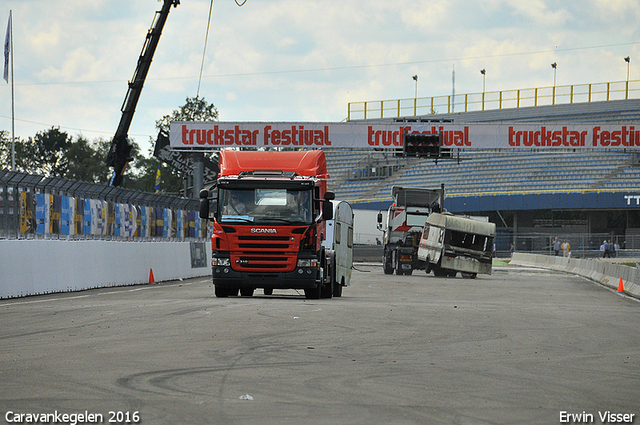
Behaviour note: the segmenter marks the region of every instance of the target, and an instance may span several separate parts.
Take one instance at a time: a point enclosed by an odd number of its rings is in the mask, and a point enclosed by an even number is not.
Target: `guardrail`
[[[352,102],[348,103],[347,120],[365,119],[396,118],[400,117],[459,112],[464,112],[563,104],[630,99],[631,98],[640,98],[640,80],[554,86],[464,94],[428,97],[422,97],[386,100]]]
[[[204,239],[209,233],[206,222],[198,218],[198,200],[131,190],[107,185],[75,181],[56,177],[48,177],[0,169],[0,239],[95,239],[118,240],[163,240]]]
[[[623,289],[623,293],[640,299],[640,269],[632,267],[597,260],[566,258],[568,257],[554,257],[542,255],[519,253],[514,253],[510,265],[531,266],[554,270],[578,275],[595,281],[615,290]],[[620,285],[622,279],[622,289]]]

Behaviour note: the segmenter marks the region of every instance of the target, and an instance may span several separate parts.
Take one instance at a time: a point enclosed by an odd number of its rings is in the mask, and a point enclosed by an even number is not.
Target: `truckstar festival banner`
[[[253,122],[171,122],[170,127],[170,147],[177,150],[216,150],[222,148],[243,147],[356,148],[402,148],[404,134],[441,134],[442,146],[453,148],[488,149],[530,148],[621,149],[640,149],[640,125],[630,124],[526,124],[522,125],[500,124],[401,123],[391,124],[343,123]]]

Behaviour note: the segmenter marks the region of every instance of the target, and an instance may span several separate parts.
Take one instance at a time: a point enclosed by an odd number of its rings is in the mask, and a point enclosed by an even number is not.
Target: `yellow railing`
[[[402,99],[355,102],[349,102],[347,120],[391,118],[446,113],[478,111],[536,106],[618,100],[640,98],[640,80],[533,88],[477,93],[429,97],[408,98]]]

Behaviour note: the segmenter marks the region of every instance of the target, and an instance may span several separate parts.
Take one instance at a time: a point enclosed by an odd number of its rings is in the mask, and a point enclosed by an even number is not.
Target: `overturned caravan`
[[[426,273],[433,271],[436,276],[454,276],[460,271],[464,277],[474,278],[479,274],[492,274],[492,257],[496,225],[492,223],[467,217],[456,216],[449,214],[433,213],[427,218],[418,249],[418,260],[426,262]]]

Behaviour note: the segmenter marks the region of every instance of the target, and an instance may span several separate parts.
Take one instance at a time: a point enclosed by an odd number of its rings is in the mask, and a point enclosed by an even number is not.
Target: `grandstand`
[[[595,152],[551,149],[526,149],[508,150],[454,150],[452,158],[439,161],[399,157],[391,150],[384,151],[358,150],[327,152],[328,165],[332,178],[332,187],[338,198],[359,202],[370,199],[389,198],[392,185],[423,186],[445,184],[449,195],[473,193],[558,190],[635,189],[640,187],[640,168],[635,163],[635,151],[616,149]],[[599,123],[640,122],[640,99],[539,106],[535,107],[491,110],[387,119],[366,120],[370,123],[432,121],[463,123]]]
[[[616,149],[592,151],[565,149],[534,149],[522,148],[497,150],[469,149],[453,150],[451,158],[439,160],[401,157],[391,150],[339,150],[327,152],[328,167],[331,178],[330,188],[336,193],[336,199],[352,201],[355,209],[384,209],[391,203],[391,186],[398,185],[408,187],[438,187],[444,182],[447,194],[446,209],[456,213],[482,213],[490,216],[497,211],[501,218],[494,220],[508,240],[515,239],[520,232],[540,232],[544,234],[543,241],[528,245],[548,249],[548,238],[559,233],[558,226],[566,227],[561,234],[586,233],[576,243],[584,246],[587,238],[618,237],[622,240],[627,238],[640,248],[640,213],[640,206],[634,203],[624,204],[627,211],[626,225],[621,225],[602,215],[603,211],[614,212],[619,211],[626,196],[640,195],[640,166],[636,149]],[[640,123],[640,99],[619,100],[554,105],[370,120],[366,123],[441,121],[462,124],[485,123],[535,123],[550,124],[583,123]],[[553,223],[553,211],[572,211],[587,214],[589,219],[569,220],[560,225],[561,219],[546,228],[531,218],[541,211],[551,212]],[[584,202],[580,198],[548,195],[561,193],[582,197],[597,196]],[[513,196],[527,196],[526,201],[514,207]],[[617,195],[616,201],[603,201],[604,193]],[[504,215],[518,216],[509,220],[502,219]],[[638,214],[637,218],[629,219],[629,213]]]
[[[449,196],[480,193],[542,191],[551,190],[556,191],[610,189],[622,189],[635,190],[640,188],[640,167],[633,165],[634,154],[620,150],[592,152],[561,150],[506,150],[491,150],[459,151],[454,158],[437,161],[430,159],[407,159],[400,165],[388,166],[389,158],[383,154],[369,155],[362,151],[352,151],[348,153],[328,153],[328,165],[337,198],[357,203],[375,199],[390,199],[391,187],[395,185],[410,187],[437,187],[443,182]],[[387,169],[384,176],[377,175],[378,171]],[[364,156],[368,161],[362,162]]]

